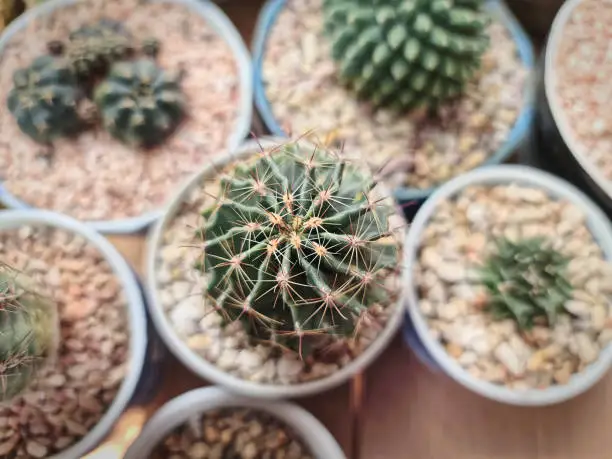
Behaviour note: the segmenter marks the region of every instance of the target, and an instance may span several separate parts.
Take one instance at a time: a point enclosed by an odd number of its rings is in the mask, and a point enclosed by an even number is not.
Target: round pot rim
[[[402,304],[403,292],[390,315],[384,328],[366,349],[355,359],[330,375],[319,379],[297,384],[267,384],[251,382],[222,370],[213,363],[191,350],[172,328],[161,303],[156,273],[158,247],[166,227],[173,219],[186,194],[207,176],[215,175],[215,171],[231,162],[249,157],[261,146],[265,148],[288,142],[286,138],[265,137],[248,141],[234,151],[215,156],[211,162],[185,182],[170,200],[166,208],[166,212],[150,231],[147,238],[146,258],[147,274],[147,297],[152,319],[159,334],[172,353],[190,370],[204,379],[224,387],[233,392],[256,398],[276,399],[302,397],[327,391],[344,383],[354,375],[369,366],[386,348],[400,327],[404,311]],[[304,139],[299,139],[301,145],[313,145]]]
[[[576,7],[580,4],[583,0],[567,0],[559,10],[552,24],[546,46],[544,61],[544,89],[553,119],[562,138],[571,154],[580,166],[603,192],[612,199],[612,181],[606,178],[599,167],[584,154],[585,148],[581,146],[562,107],[558,93],[556,89],[558,81],[558,73],[554,69],[559,45],[566,25]]]
[[[169,401],[158,410],[147,423],[140,434],[127,452],[126,459],[139,459],[145,457],[150,457],[155,447],[175,428],[187,422],[190,418],[218,408],[250,408],[268,413],[286,424],[299,436],[317,459],[347,459],[342,450],[332,435],[319,420],[303,408],[290,402],[264,400],[238,396],[217,387],[206,387],[189,391]]]
[[[473,376],[448,354],[440,342],[432,337],[425,319],[420,311],[416,285],[412,274],[417,262],[417,257],[421,244],[421,236],[438,205],[443,201],[458,194],[467,187],[478,184],[488,184],[493,185],[514,183],[536,187],[545,191],[551,196],[566,199],[583,210],[585,214],[587,226],[607,259],[612,259],[612,225],[603,212],[582,192],[572,185],[553,175],[528,166],[516,165],[498,165],[475,170],[449,181],[431,196],[419,210],[412,224],[406,239],[404,280],[407,290],[407,300],[408,312],[418,336],[428,352],[450,377],[467,388],[485,397],[508,404],[528,406],[547,405],[562,402],[583,393],[603,377],[612,364],[612,344],[602,349],[598,359],[581,372],[574,374],[566,385],[553,386],[543,389],[515,390],[479,379]]]
[[[257,22],[251,47],[253,56],[254,94],[256,108],[264,123],[274,136],[281,137],[287,137],[273,113],[271,104],[266,95],[263,73],[263,64],[267,48],[267,42],[273,27],[287,0],[268,0],[262,9]],[[534,115],[533,103],[535,90],[532,74],[525,83],[522,107],[505,141],[487,160],[477,167],[499,164],[507,160],[527,138]],[[534,69],[535,61],[533,46],[527,34],[520,23],[502,0],[487,0],[485,5],[495,19],[499,21],[509,32],[517,48],[517,52],[523,65],[530,70]],[[438,184],[425,189],[400,187],[393,190],[394,198],[401,202],[424,200],[443,184]]]
[[[204,2],[196,0],[146,0],[151,3],[174,3],[190,9],[200,16],[208,25],[230,48],[236,64],[239,81],[239,97],[237,114],[233,122],[233,127],[224,147],[229,150],[236,148],[249,133],[253,112],[252,100],[253,92],[252,63],[248,49],[232,22],[225,14],[221,8],[212,2]],[[109,234],[125,234],[134,233],[144,230],[161,217],[164,208],[157,208],[136,216],[112,220],[88,220],[82,221],[87,225],[102,233]],[[36,19],[51,14],[55,11],[78,3],[83,0],[49,0],[29,9],[8,25],[0,35],[0,62],[5,48],[15,35]],[[18,209],[47,210],[37,208],[23,201],[8,191],[0,180],[0,203],[11,209]]]
[[[114,246],[101,235],[91,228],[72,218],[55,212],[39,210],[7,210],[0,212],[0,231],[4,229],[17,228],[21,225],[46,226],[65,230],[83,237],[99,251],[110,266],[121,286],[126,298],[126,311],[129,324],[129,341],[128,370],[115,397],[104,414],[92,429],[80,440],[67,449],[51,457],[53,459],[70,459],[83,456],[98,445],[104,439],[129,403],[139,381],[145,359],[147,340],[147,332],[144,299],[136,277],[128,264]]]

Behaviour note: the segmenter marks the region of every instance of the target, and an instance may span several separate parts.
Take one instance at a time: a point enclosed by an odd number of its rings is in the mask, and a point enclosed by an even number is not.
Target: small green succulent
[[[56,303],[31,290],[27,284],[31,284],[31,280],[7,265],[0,263],[0,403],[22,394],[34,381],[39,371],[56,354],[59,337],[59,328]]]
[[[82,79],[87,79],[94,75],[103,73],[111,64],[128,56],[133,50],[132,39],[121,23],[107,19],[102,19],[93,24],[84,26],[72,32],[67,43],[53,41],[48,44],[49,51],[54,54],[64,54],[70,63],[75,74]]]
[[[497,319],[513,318],[521,329],[528,329],[532,327],[536,318],[545,318],[550,325],[554,324],[557,317],[566,312],[564,303],[572,297],[572,285],[568,282],[565,273],[569,259],[551,247],[545,238],[530,238],[514,242],[504,238],[496,241],[496,248],[487,259],[479,271],[481,281],[488,293],[487,310]]]
[[[16,119],[21,130],[37,142],[47,143],[58,137],[76,132],[82,125],[77,113],[77,104],[80,97],[80,93],[73,74],[68,63],[62,59],[49,56],[42,56],[35,59],[28,68],[17,70],[13,75],[14,86],[10,91],[7,98],[7,107]]]
[[[371,176],[326,150],[305,148],[294,142],[288,142],[236,166],[220,179],[218,204],[203,210],[204,223],[196,232],[197,239],[201,241],[202,257],[196,267],[206,280],[206,294],[226,321],[239,320],[252,338],[274,342],[305,355],[317,346],[318,340],[353,336],[362,320],[367,320],[369,307],[376,303],[386,304],[394,293],[385,285],[385,279],[393,273],[401,259],[401,247],[389,226],[389,216],[395,213],[392,201],[377,199],[372,193],[375,182]]]
[[[330,37],[332,57],[338,62],[341,79],[356,91],[358,96],[371,102],[376,106],[387,106],[400,110],[409,110],[420,106],[435,107],[446,100],[462,93],[466,84],[479,68],[481,56],[490,44],[486,30],[490,18],[483,8],[484,0],[324,0],[324,21],[326,34]]]
[[[141,59],[136,61],[120,62],[113,65],[109,75],[95,90],[94,99],[102,118],[103,123],[112,135],[122,141],[134,146],[153,146],[163,141],[181,121],[185,113],[185,103],[178,79],[161,69],[151,59]]]

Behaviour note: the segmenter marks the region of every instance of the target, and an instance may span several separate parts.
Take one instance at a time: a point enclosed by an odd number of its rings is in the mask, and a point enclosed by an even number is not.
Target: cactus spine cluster
[[[354,89],[359,97],[368,100],[376,106],[385,106],[400,110],[408,110],[422,106],[434,108],[446,100],[462,93],[466,84],[479,68],[481,56],[488,46],[489,40],[486,31],[489,18],[483,7],[483,0],[324,0],[324,16],[325,30],[331,41],[332,56],[338,63],[341,80]]]
[[[255,338],[274,342],[305,355],[310,352],[320,338],[347,337],[353,335],[361,320],[367,319],[369,307],[376,303],[385,305],[394,294],[385,287],[384,280],[398,266],[401,246],[389,226],[389,216],[395,213],[392,203],[372,197],[376,182],[369,176],[327,150],[306,149],[293,141],[272,150],[266,150],[246,164],[240,164],[221,177],[218,204],[203,210],[204,224],[195,231],[201,243],[202,257],[196,267],[207,280],[206,295],[226,321],[240,320],[249,335]]]
[[[41,368],[51,359],[55,357],[59,336],[56,305],[47,298],[42,296],[29,287],[31,280],[7,265],[0,264],[0,404],[21,394],[32,384]]]
[[[130,145],[139,146],[150,146],[161,142],[181,121],[184,111],[184,102],[178,80],[164,71],[149,59],[142,59],[137,61],[116,63],[112,68],[107,79],[96,88],[94,98],[106,128],[114,136]]]
[[[41,142],[47,142],[57,137],[72,133],[80,127],[80,122],[77,112],[77,104],[79,97],[79,91],[75,84],[74,75],[65,61],[48,56],[40,56],[28,68],[16,71],[13,76],[14,87],[10,90],[7,100],[7,106],[16,119],[21,130],[35,140]]]
[[[67,43],[57,39],[47,44],[49,55],[37,57],[29,67],[17,70],[13,76],[14,85],[7,99],[7,105],[21,130],[37,142],[49,144],[57,137],[72,134],[95,125],[101,119],[105,128],[116,138],[134,147],[152,147],[164,141],[174,130],[184,117],[186,103],[180,87],[179,75],[174,77],[157,65],[154,60],[160,49],[160,42],[153,37],[146,38],[139,47],[134,46],[133,38],[120,22],[107,19],[102,19],[90,25],[86,25],[70,33]],[[78,102],[85,97],[92,99],[95,104],[88,100],[93,111],[84,109]]]
[[[544,238],[531,238],[514,242],[507,239],[498,239],[496,249],[488,258],[480,270],[481,280],[488,293],[487,308],[496,319],[514,319],[520,329],[530,329],[537,319],[544,320],[551,326],[559,315],[566,312],[564,303],[572,297],[572,287],[566,278],[565,271],[569,259],[550,247]]]

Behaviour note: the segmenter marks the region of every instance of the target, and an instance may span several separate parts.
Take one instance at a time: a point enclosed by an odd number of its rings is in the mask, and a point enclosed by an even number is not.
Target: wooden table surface
[[[468,391],[441,374],[434,373],[422,365],[397,337],[388,350],[365,373],[348,384],[324,394],[296,401],[320,419],[337,439],[350,459],[612,459],[612,376],[608,376],[587,393],[569,402],[546,408],[521,408],[502,405],[482,398]],[[146,417],[163,402],[189,389],[207,384],[185,369],[172,357],[165,364],[163,389],[148,411]],[[223,6],[249,43],[255,19],[262,0],[231,0]],[[110,238],[137,271],[142,274],[144,238],[140,236],[118,236]],[[358,414],[352,412],[351,397],[362,404]],[[112,454],[100,451],[96,459],[113,459]],[[125,430],[118,429],[118,436],[129,436]]]

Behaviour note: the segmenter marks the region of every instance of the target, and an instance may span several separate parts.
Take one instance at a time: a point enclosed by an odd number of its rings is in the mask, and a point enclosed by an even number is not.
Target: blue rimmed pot
[[[187,0],[146,0],[147,3],[158,3],[177,4],[191,11],[202,19],[227,45],[230,49],[235,61],[239,82],[239,97],[237,103],[236,115],[224,147],[230,151],[237,147],[245,138],[250,130],[253,111],[252,103],[253,95],[253,83],[251,59],[249,52],[240,34],[231,21],[220,7],[209,1]],[[14,36],[31,27],[33,22],[81,2],[81,0],[50,0],[29,9],[10,24],[0,35],[0,63],[4,50],[10,45]],[[164,214],[161,207],[141,214],[119,219],[107,220],[92,220],[83,222],[97,231],[107,234],[124,234],[137,233],[145,230]],[[26,210],[34,207],[13,194],[3,186],[0,179],[0,204],[10,209],[17,209]],[[0,102],[5,105],[5,100]]]
[[[268,0],[261,11],[255,31],[252,45],[253,61],[255,105],[268,132],[275,136],[286,136],[287,133],[274,114],[272,105],[266,94],[266,83],[263,76],[263,67],[267,49],[268,40],[275,25],[288,0]],[[505,162],[525,144],[533,116],[533,90],[531,78],[528,78],[523,92],[524,100],[519,113],[506,139],[499,148],[477,167],[488,165],[499,164]],[[514,41],[520,60],[530,72],[534,65],[534,55],[532,43],[520,24],[502,0],[488,0],[485,5],[493,18],[503,24],[510,33]],[[394,190],[394,196],[404,209],[407,218],[411,219],[421,205],[439,185],[428,188],[415,188],[399,187]]]
[[[98,421],[82,438],[62,451],[48,457],[55,459],[72,459],[83,456],[101,443],[121,417],[127,407],[149,403],[151,392],[155,389],[147,379],[159,375],[159,351],[154,350],[159,347],[159,340],[149,343],[148,338],[147,322],[143,292],[139,280],[127,262],[110,242],[90,227],[70,217],[50,211],[30,210],[0,210],[0,231],[14,230],[25,226],[58,229],[82,237],[96,250],[110,267],[120,286],[126,299],[126,317],[129,335],[127,369],[123,380],[115,397],[109,404],[105,412]]]
[[[607,178],[599,167],[585,155],[585,149],[580,143],[567,116],[564,112],[560,98],[555,88],[558,82],[558,73],[554,69],[554,63],[558,55],[561,40],[564,34],[564,28],[570,19],[574,10],[581,4],[582,0],[568,0],[559,11],[554,21],[544,50],[538,64],[535,115],[530,140],[530,147],[524,151],[524,162],[546,170],[571,182],[586,193],[612,218],[612,181]]]

